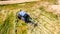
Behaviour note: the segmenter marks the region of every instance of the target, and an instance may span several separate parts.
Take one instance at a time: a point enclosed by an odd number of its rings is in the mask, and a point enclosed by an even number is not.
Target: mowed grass
[[[58,4],[58,0],[42,0],[40,1],[48,2],[52,4]]]
[[[12,4],[12,5],[0,5],[0,34],[16,34],[17,33],[17,34],[55,34],[55,33],[60,34],[56,32],[57,31],[59,32],[59,28],[60,26],[58,25],[58,23],[60,24],[58,21],[58,15],[54,14],[52,12],[47,12],[44,6],[41,6],[38,9],[34,9],[32,7],[34,7],[34,6],[37,2],[30,2],[30,3],[29,2],[26,2],[26,3],[20,3],[20,4]],[[21,8],[22,10],[25,10],[38,23],[38,26],[36,28],[33,29],[33,31],[31,30],[31,28],[29,29],[30,26],[27,25],[25,22],[16,18],[18,16],[16,16],[17,12],[19,12]],[[18,20],[18,22],[16,20]],[[17,30],[17,32],[15,30]],[[56,28],[56,27],[58,27]],[[60,18],[60,17],[59,18]],[[32,26],[32,25],[31,25]]]

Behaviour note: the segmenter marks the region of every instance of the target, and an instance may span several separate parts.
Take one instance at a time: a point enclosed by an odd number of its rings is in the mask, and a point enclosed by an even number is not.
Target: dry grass
[[[57,15],[52,12],[50,12],[46,11],[46,6],[42,6],[42,5],[37,8],[33,9],[32,7],[33,7],[39,2],[30,2],[32,3],[27,2],[27,3],[16,4],[12,5],[1,5],[0,8],[0,34],[15,34],[16,32],[15,31],[17,28],[17,34],[60,34],[59,27],[60,29],[59,23],[60,25],[59,19],[60,21],[59,17],[60,19],[60,15]],[[30,24],[30,26],[28,23],[28,25],[24,22],[23,21],[18,19],[18,22],[16,22],[16,18],[17,20],[16,16],[17,18],[16,14],[20,9],[24,10],[35,20],[38,24],[39,25],[35,28],[32,27],[34,26]],[[17,24],[16,25],[16,23],[17,23]]]

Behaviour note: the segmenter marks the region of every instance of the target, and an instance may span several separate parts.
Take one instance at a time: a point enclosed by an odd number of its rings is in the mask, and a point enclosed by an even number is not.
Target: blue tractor
[[[34,24],[34,27],[37,26],[37,23],[34,23],[33,19],[24,11],[22,10],[20,10],[17,14],[18,19],[25,21],[25,23],[30,23]]]

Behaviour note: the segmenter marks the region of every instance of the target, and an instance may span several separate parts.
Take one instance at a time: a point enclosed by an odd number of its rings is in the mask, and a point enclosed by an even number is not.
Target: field
[[[45,0],[47,1],[42,0],[44,1],[32,2],[28,2],[16,4],[10,4],[4,5],[0,5],[0,34],[60,34],[60,14],[55,13],[54,10],[49,10],[48,8],[49,6],[58,4],[57,1],[52,0],[54,1],[49,1]],[[17,12],[19,12],[21,10],[25,10],[35,21],[38,25],[38,26],[34,28],[33,25],[29,24],[27,24],[23,21],[16,18],[18,17],[16,16]],[[16,21],[18,20],[18,22]],[[16,30],[17,30],[17,31],[16,32]]]

